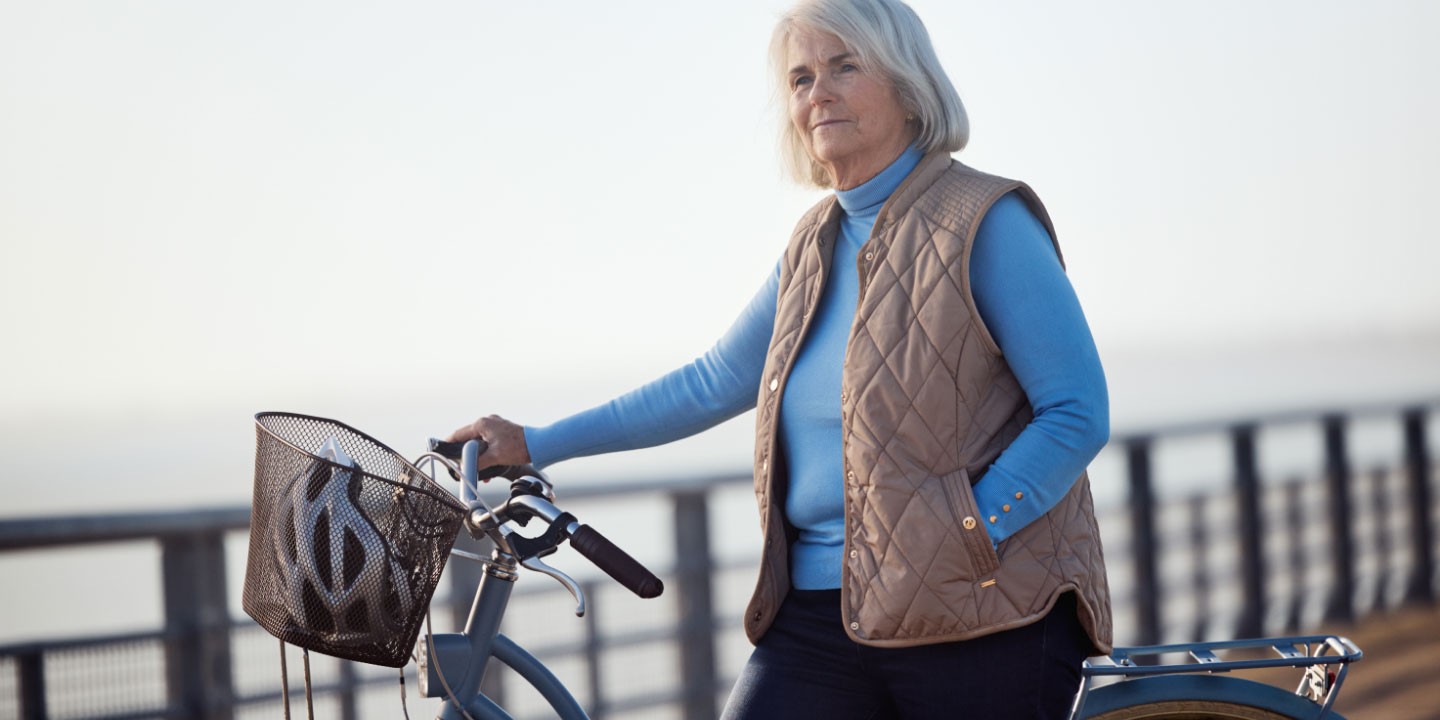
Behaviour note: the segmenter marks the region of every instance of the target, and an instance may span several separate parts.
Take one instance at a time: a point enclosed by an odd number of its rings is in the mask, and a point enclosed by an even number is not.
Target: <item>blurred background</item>
[[[779,113],[764,56],[784,0],[744,0],[723,5],[655,2],[59,2],[0,2],[0,452],[0,520],[245,506],[250,501],[254,412],[283,409],[341,419],[414,456],[426,440],[488,412],[539,425],[611,398],[705,352],[774,266],[795,220],[822,195],[782,179],[774,146]],[[1438,6],[1421,0],[977,3],[913,1],[972,117],[964,163],[1029,182],[1047,203],[1108,373],[1116,441],[1091,472],[1098,502],[1120,514],[1133,506],[1134,442],[1178,429],[1184,438],[1148,456],[1161,499],[1235,479],[1234,426],[1259,423],[1261,484],[1389,466],[1381,487],[1404,488],[1403,417],[1440,399],[1440,247],[1425,211],[1440,186]],[[0,645],[128,632],[167,624],[153,540],[0,553]],[[559,464],[551,473],[563,491],[600,492],[619,481],[733,476],[709,506],[716,556],[742,564],[758,537],[747,488],[751,416],[667,448]],[[596,500],[596,511],[642,554],[666,564],[671,520],[663,494]],[[245,535],[227,530],[228,606],[238,618]],[[1397,546],[1419,525],[1397,504],[1368,522]],[[1350,428],[1338,466],[1316,424],[1338,414]],[[742,569],[715,611],[735,617],[754,576]],[[719,653],[722,676],[744,660],[743,642]],[[1122,620],[1122,643],[1146,635],[1139,615]],[[1422,410],[1420,447],[1435,448],[1435,425]],[[1171,638],[1189,634],[1188,619],[1150,628]],[[1200,609],[1242,616],[1238,598]],[[1376,560],[1367,582],[1383,587],[1387,560]],[[1105,532],[1131,532],[1123,513]]]

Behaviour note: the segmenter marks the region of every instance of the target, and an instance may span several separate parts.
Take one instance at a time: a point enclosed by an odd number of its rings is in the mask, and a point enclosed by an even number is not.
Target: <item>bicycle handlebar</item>
[[[501,476],[511,479],[511,499],[491,511],[474,504],[466,522],[473,533],[491,535],[501,541],[505,541],[504,523],[515,522],[523,526],[531,517],[541,517],[551,524],[551,529],[539,538],[523,539],[528,545],[542,540],[546,548],[531,548],[521,555],[537,556],[547,554],[566,537],[575,549],[613,579],[643,599],[658,597],[663,591],[663,582],[634,558],[590,526],[581,524],[549,502],[553,496],[542,474],[530,465],[512,466],[493,466],[477,473],[478,456],[487,448],[484,440],[477,439],[463,443],[430,439],[430,451],[449,458],[462,458],[462,475],[479,479]],[[467,502],[476,498],[466,497]]]
[[[539,471],[530,464],[522,465],[495,465],[478,470],[477,479],[481,481],[485,481],[498,477],[503,477],[509,480],[517,480],[522,477],[539,475]],[[462,459],[465,442],[457,442],[447,441],[431,438],[429,442],[430,451],[452,460],[458,461]],[[477,455],[482,454],[488,449],[488,444],[484,439],[476,438],[478,445]]]

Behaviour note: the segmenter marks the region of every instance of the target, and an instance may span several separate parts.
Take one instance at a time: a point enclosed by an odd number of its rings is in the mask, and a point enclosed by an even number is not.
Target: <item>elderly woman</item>
[[[785,15],[775,30],[770,54],[788,109],[782,140],[786,161],[799,181],[835,190],[801,218],[774,273],[726,334],[702,358],[611,402],[544,427],[523,427],[491,415],[453,433],[452,439],[485,438],[491,443],[482,463],[549,465],[567,458],[655,445],[696,433],[753,407],[758,409],[753,473],[764,538],[759,581],[743,621],[755,649],[726,708],[728,718],[1062,718],[1069,712],[1084,656],[1111,648],[1109,597],[1085,468],[1109,437],[1104,375],[1080,306],[1065,276],[1050,219],[1027,185],[974,171],[949,157],[968,141],[967,116],[914,11],[896,0],[806,0]]]

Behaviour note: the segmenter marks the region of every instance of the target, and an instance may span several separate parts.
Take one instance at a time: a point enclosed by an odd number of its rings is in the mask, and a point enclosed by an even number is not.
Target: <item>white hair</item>
[[[790,38],[799,33],[818,31],[834,35],[870,70],[878,73],[889,81],[906,111],[915,115],[920,128],[915,144],[925,153],[941,150],[959,152],[968,142],[969,122],[963,103],[936,56],[926,28],[914,11],[900,0],[803,0],[781,17],[772,35],[770,57],[782,117],[780,144],[783,166],[797,182],[827,188],[833,183],[827,171],[808,154],[800,134],[789,119],[787,103],[782,101],[788,85],[787,55]]]

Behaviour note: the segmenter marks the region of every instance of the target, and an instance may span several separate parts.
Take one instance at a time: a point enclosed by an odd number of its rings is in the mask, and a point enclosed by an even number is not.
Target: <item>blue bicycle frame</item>
[[[540,693],[563,720],[585,720],[587,715],[564,685],[536,658],[497,630],[515,582],[514,564],[508,572],[498,549],[476,593],[469,620],[463,633],[429,635],[422,643],[418,671],[422,696],[447,698],[437,718],[445,720],[464,720],[466,712],[474,720],[510,720],[511,716],[479,691],[489,660],[493,657],[512,669]],[[464,702],[463,713],[456,701]]]

